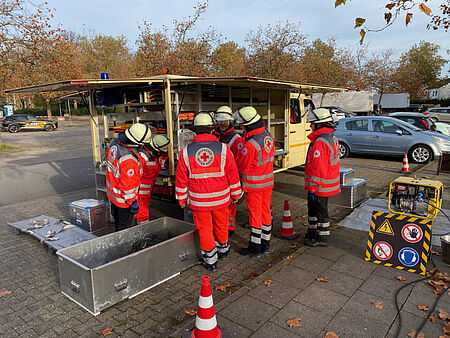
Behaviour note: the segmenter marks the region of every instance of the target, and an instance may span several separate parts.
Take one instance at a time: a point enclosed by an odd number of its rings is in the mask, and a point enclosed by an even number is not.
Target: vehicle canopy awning
[[[294,82],[290,81],[284,81],[254,77],[193,77],[173,75],[160,75],[146,78],[116,80],[110,79],[93,79],[67,80],[58,82],[5,90],[5,93],[22,93],[58,91],[63,92],[77,92],[91,90],[97,90],[120,87],[131,87],[148,84],[161,83],[168,79],[174,84],[182,85],[187,84],[206,84],[238,87],[271,88],[276,88],[290,90],[315,90],[338,91],[343,91],[347,90],[346,88]]]

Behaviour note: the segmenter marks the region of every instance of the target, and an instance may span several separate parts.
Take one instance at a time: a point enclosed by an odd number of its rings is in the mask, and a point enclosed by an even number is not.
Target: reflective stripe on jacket
[[[334,135],[334,129],[325,127],[323,127],[315,131],[307,136],[311,141],[308,150],[305,167],[305,189],[323,197],[337,195],[340,191],[340,170],[339,147],[337,139]]]
[[[144,146],[139,149],[141,165],[143,171],[140,183],[139,191],[139,195],[147,195],[151,194],[153,186],[159,174],[161,169],[164,165],[166,158],[165,156],[156,157]]]
[[[184,204],[189,198],[189,204],[192,210],[199,210],[201,211],[219,209],[229,205],[230,199],[237,200],[241,194],[241,189],[237,167],[233,156],[230,149],[224,144],[220,143],[216,137],[210,134],[200,134],[193,139],[193,143],[186,146],[182,151],[179,158],[176,171],[176,187],[175,191],[176,197],[180,204]]]
[[[274,153],[275,147],[274,140],[271,134],[263,126],[262,128],[255,129],[244,135],[244,147],[240,152],[238,163],[239,169],[242,174],[242,182],[243,190],[247,192],[252,191],[262,191],[273,188],[274,183],[273,170]]]
[[[220,142],[227,144],[230,148],[233,155],[237,163],[241,153],[241,151],[244,147],[244,142],[242,138],[234,129],[235,128],[231,126],[230,128],[223,133],[222,134],[218,128],[213,131],[213,135],[217,137],[218,138]]]
[[[107,164],[106,187],[108,199],[117,206],[121,208],[127,208],[136,200],[140,182],[140,178],[142,174],[141,164],[137,150],[126,146],[117,140],[113,140],[110,145],[107,152]]]

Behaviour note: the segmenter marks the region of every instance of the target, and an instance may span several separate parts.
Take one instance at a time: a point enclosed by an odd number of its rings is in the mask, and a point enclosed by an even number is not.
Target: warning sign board
[[[391,267],[425,275],[429,252],[430,253],[432,221],[431,219],[426,219],[400,214],[378,212],[374,211],[372,215],[365,260]]]
[[[391,225],[390,224],[388,219],[386,219],[376,231],[379,233],[381,233],[389,235],[394,236],[394,232]]]
[[[377,242],[373,247],[373,252],[376,257],[381,260],[387,260],[391,258],[393,253],[392,248],[388,243],[384,242]]]

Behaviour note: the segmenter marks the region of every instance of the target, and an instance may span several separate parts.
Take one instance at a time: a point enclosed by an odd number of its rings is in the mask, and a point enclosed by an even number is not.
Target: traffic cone
[[[404,154],[403,163],[402,167],[401,172],[410,172],[410,168],[409,166],[407,154]]]
[[[293,225],[290,210],[289,204],[288,200],[285,200],[284,204],[284,208],[281,229],[277,237],[281,237],[282,238],[291,240],[296,239],[299,235],[300,234],[296,234],[293,228]]]
[[[191,338],[218,338],[222,336],[221,332],[218,327],[214,308],[209,276],[206,275],[202,277],[202,283],[198,306],[198,310],[196,318],[195,327],[191,334]]]

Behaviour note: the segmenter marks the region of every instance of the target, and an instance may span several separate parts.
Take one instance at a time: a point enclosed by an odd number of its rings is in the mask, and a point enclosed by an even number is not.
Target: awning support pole
[[[100,145],[98,117],[97,111],[95,106],[94,95],[94,90],[88,90],[88,96],[89,112],[91,116],[90,121],[92,144],[93,158],[94,166],[97,167],[100,165],[101,161],[101,156],[100,158],[101,150]]]

